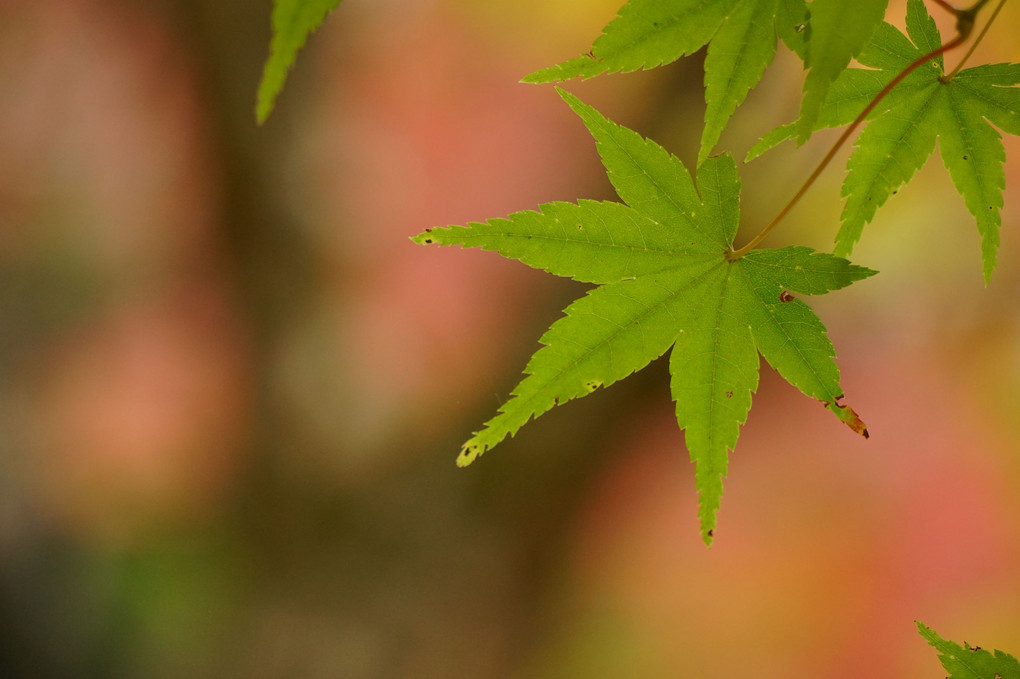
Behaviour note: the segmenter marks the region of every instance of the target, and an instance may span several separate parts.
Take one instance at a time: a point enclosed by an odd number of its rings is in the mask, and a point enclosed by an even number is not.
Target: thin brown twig
[[[989,19],[955,68],[947,75],[943,77],[943,82],[949,82],[960,71],[982,41],[1004,5],[1006,0],[1000,0]]]

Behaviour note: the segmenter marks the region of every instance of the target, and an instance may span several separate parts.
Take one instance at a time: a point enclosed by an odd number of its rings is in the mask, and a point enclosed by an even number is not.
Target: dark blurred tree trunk
[[[314,308],[322,294],[314,250],[286,213],[271,182],[272,152],[291,128],[287,93],[265,129],[254,126],[253,101],[269,39],[270,3],[245,0],[164,0],[157,7],[174,16],[201,75],[205,107],[212,123],[210,142],[220,170],[221,242],[236,281],[237,305],[250,331],[254,346],[252,370],[256,390],[247,471],[236,515],[253,566],[252,599],[235,634],[237,655],[224,663],[240,676],[319,676],[372,677],[457,677],[506,676],[542,632],[536,618],[545,597],[550,568],[562,554],[563,534],[583,485],[604,458],[607,430],[584,425],[585,421],[626,421],[628,407],[639,408],[650,379],[661,393],[661,370],[614,389],[614,395],[560,414],[580,436],[566,440],[543,440],[541,431],[531,431],[556,458],[526,452],[519,439],[503,444],[505,464],[484,464],[465,472],[453,468],[451,451],[398,464],[367,487],[326,492],[282,471],[301,440],[273,390],[273,359],[282,338]],[[252,647],[273,644],[279,665],[252,665]]]

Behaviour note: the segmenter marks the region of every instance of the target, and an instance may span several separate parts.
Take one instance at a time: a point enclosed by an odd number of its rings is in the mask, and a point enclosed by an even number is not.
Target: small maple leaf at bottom
[[[739,182],[734,161],[727,155],[707,159],[699,166],[697,187],[683,164],[660,146],[611,121],[567,92],[558,91],[592,133],[611,182],[626,204],[586,200],[552,203],[502,219],[427,230],[412,239],[417,243],[480,247],[557,275],[600,285],[573,303],[539,340],[543,346],[530,358],[524,377],[494,417],[464,445],[457,462],[464,466],[554,406],[603,388],[637,371],[672,348],[670,360],[671,388],[679,423],[696,470],[702,537],[710,544],[729,458],[759,382],[759,352],[788,382],[818,400],[859,433],[866,434],[863,424],[843,399],[833,348],[818,317],[792,293],[812,295],[839,289],[876,272],[801,246],[752,251],[736,261],[728,259],[739,222]]]

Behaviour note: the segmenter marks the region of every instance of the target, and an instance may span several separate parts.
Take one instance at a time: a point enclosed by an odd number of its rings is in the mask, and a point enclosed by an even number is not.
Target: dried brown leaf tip
[[[870,437],[866,426],[857,413],[849,407],[838,402],[844,397],[841,395],[832,403],[824,402],[825,407],[832,411],[837,417],[854,431],[866,439]]]

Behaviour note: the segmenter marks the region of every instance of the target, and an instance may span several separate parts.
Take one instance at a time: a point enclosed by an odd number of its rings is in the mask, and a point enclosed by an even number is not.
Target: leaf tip
[[[942,640],[933,630],[920,621],[915,620],[915,625],[920,635],[930,644],[934,646],[937,642]]]
[[[721,485],[718,485],[711,489],[699,489],[700,502],[699,515],[701,537],[706,547],[711,547],[714,540],[714,531],[717,525],[717,514],[720,507]],[[721,477],[717,480],[717,484],[721,484]]]
[[[851,267],[855,280],[862,280],[877,275],[879,271],[870,268],[857,265],[851,265]]]
[[[530,73],[521,78],[519,82],[525,84],[543,84],[551,82],[562,82],[562,79],[552,75],[552,73],[555,69],[555,67],[540,69]]]
[[[485,452],[485,446],[469,441],[463,445],[461,450],[456,460],[457,466],[462,468],[468,466]]]
[[[270,43],[269,55],[264,64],[262,78],[259,85],[256,104],[256,120],[261,125],[269,116],[293,66],[297,55],[305,45],[310,34],[322,24],[328,14],[340,4],[341,0],[318,0],[314,2],[302,2],[298,0],[274,0],[271,22],[273,34]]]
[[[416,244],[423,245],[436,244],[438,242],[432,234],[433,228],[429,228],[409,239]]]
[[[557,84],[554,88],[561,98],[573,109],[577,111],[579,107],[583,107],[584,105],[576,96],[564,89]]]
[[[991,279],[995,266],[994,261],[993,263],[985,265],[983,271],[984,284],[986,288],[989,287]]]
[[[277,97],[284,83],[281,80],[278,84],[273,80],[274,76],[267,63],[262,79],[259,85],[256,97],[255,113],[255,117],[257,125],[261,126],[267,121],[275,106]]]
[[[257,126],[262,126],[267,121],[272,109],[272,104],[267,105],[263,105],[262,101],[259,101],[256,105],[255,117]]]
[[[712,147],[704,145],[704,139],[698,154],[696,167],[700,167],[708,158],[713,157],[710,154]]]
[[[858,434],[867,439],[871,437],[866,426],[857,413],[851,407],[838,403],[842,396],[842,394],[832,402],[824,402],[825,407],[830,410],[845,424]]]

